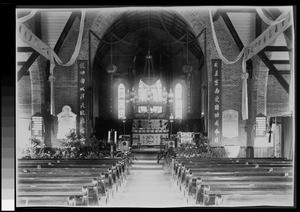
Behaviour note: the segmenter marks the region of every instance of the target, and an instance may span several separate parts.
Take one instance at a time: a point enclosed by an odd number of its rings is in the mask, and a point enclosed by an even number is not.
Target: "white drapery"
[[[243,55],[242,68],[242,81],[243,79],[242,86],[242,116],[243,120],[248,119],[248,103],[247,80],[249,75],[246,72],[246,61],[256,54],[268,45],[274,41],[280,33],[284,32],[288,27],[292,25],[291,16],[291,11],[287,10],[280,15],[274,22],[272,22],[264,16],[264,21],[265,21],[271,24],[263,33],[250,44],[242,49],[238,55],[235,60],[231,61],[224,57],[220,48],[214,27],[213,22],[211,9],[209,9],[209,16],[212,33],[214,42],[218,53],[223,62],[228,65],[236,63]],[[262,15],[262,10],[258,10],[258,12]]]
[[[69,66],[73,65],[77,58],[81,47],[82,42],[82,38],[84,26],[85,16],[85,10],[82,10],[80,25],[79,32],[75,49],[69,61],[65,63],[63,63],[54,50],[47,45],[41,40],[24,25],[23,22],[27,21],[33,17],[36,14],[37,10],[32,10],[30,14],[17,20],[17,33],[20,38],[35,50],[46,58],[50,61],[50,75],[49,79],[50,83],[50,93],[51,91],[50,98],[50,114],[55,116],[55,102],[54,83],[55,79],[54,74],[54,69],[56,64],[63,66]]]
[[[55,54],[54,50],[47,45],[41,40],[33,33],[23,24],[22,23],[28,20],[34,16],[37,11],[33,11],[28,15],[17,20],[17,30],[18,34],[24,42],[25,42],[29,45],[39,53],[48,59],[52,63],[56,63],[62,66],[69,66],[73,65],[78,56],[81,47],[83,31],[84,27],[85,14],[85,10],[82,10],[79,32],[75,49],[69,61],[65,63],[63,63],[56,53]]]

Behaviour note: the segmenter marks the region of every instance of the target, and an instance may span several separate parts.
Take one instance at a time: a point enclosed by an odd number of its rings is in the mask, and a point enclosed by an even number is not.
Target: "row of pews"
[[[108,205],[110,200],[120,193],[126,185],[126,176],[129,172],[128,166],[126,164],[121,158],[105,158],[103,159],[62,159],[58,160],[50,159],[35,159],[27,160],[19,159],[17,166],[17,206],[103,206]]]
[[[293,162],[284,158],[176,158],[172,160],[171,168],[172,180],[179,192],[181,192],[188,205],[223,206],[293,206],[294,203]]]

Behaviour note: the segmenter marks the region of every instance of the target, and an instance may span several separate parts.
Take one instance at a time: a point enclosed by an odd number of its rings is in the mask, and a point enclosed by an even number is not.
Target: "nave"
[[[16,100],[16,207],[66,206],[71,207],[120,207],[251,206],[295,206],[295,188],[294,165],[296,157],[295,144],[295,123],[294,36],[295,8],[291,6],[265,7],[250,6],[246,8],[221,6],[215,7],[198,6],[194,7],[173,7],[63,8],[48,9],[20,8],[16,10],[16,55],[17,59]],[[157,163],[157,159],[164,154],[169,155]],[[138,160],[128,161],[134,153]]]
[[[157,163],[157,154],[147,154],[137,154],[133,164],[124,164],[120,158],[108,159],[110,158],[91,160],[19,160],[18,178],[18,205],[27,207],[46,206],[81,207],[152,207],[157,208],[180,207],[227,207],[250,206],[293,206],[293,196],[295,191],[293,185],[294,177],[293,162],[284,158],[256,158],[252,159],[242,158],[223,158],[205,159],[176,157],[169,164],[165,159]]]
[[[171,176],[165,172],[161,163],[157,165],[156,155],[148,154],[141,154],[136,156],[138,161],[134,161],[129,175],[128,175],[126,188],[121,192],[112,200],[108,206],[117,207],[181,207],[187,205],[183,198],[178,192],[171,181]]]

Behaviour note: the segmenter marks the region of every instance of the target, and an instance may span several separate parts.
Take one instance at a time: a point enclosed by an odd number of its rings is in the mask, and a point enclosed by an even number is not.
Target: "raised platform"
[[[138,146],[132,146],[131,151],[135,153],[160,153],[158,152],[163,151],[163,147],[161,147],[158,145],[152,145],[154,146],[148,145],[150,146],[140,146],[138,149]]]

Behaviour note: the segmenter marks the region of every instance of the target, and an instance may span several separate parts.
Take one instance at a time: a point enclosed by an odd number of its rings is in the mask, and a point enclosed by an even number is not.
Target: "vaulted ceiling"
[[[100,43],[97,52],[97,57],[102,58],[110,51],[110,42],[115,43],[121,39],[124,41],[133,44],[128,46],[134,51],[140,49],[146,53],[148,48],[148,42],[150,42],[150,50],[152,51],[159,50],[167,54],[172,52],[172,50],[177,49],[178,45],[176,44],[186,45],[186,41],[189,41],[188,47],[190,51],[199,61],[203,60],[203,53],[194,33],[192,31],[191,27],[177,14],[171,10],[157,11],[150,10],[146,11],[142,10],[138,10],[134,11],[127,11],[120,15],[112,25],[108,29],[102,39],[103,39]],[[135,34],[136,39],[129,41],[126,36],[133,33]],[[185,38],[187,34],[188,38]]]
[[[171,10],[129,10],[119,16],[106,32],[98,48],[96,57],[101,58],[108,54],[110,50],[109,41],[116,42],[121,39],[126,42],[128,35],[135,34],[137,39],[128,41],[132,44],[133,51],[140,49],[146,53],[148,46],[148,42],[150,39],[150,49],[172,54],[172,50],[179,49],[174,47],[177,42],[184,46],[187,39],[184,36],[188,33],[188,41],[195,40],[188,45],[190,51],[200,62],[200,68],[203,63],[203,53],[198,41],[194,38],[197,36],[184,20],[175,12]],[[228,35],[232,34],[235,40],[243,46],[254,40],[261,32],[257,26],[262,21],[257,15],[254,8],[248,8],[232,9],[229,7],[224,8],[220,6],[214,14],[214,21],[221,21],[225,27],[229,29]],[[55,52],[59,52],[61,46],[65,40],[66,35],[80,13],[72,12],[74,10],[53,10],[49,11],[41,9],[35,16],[36,22],[35,28],[39,29],[37,36],[41,38],[46,44],[54,48]],[[290,66],[288,52],[284,36],[292,40],[291,26],[283,34],[279,35],[275,42],[271,45],[266,47],[264,51],[271,51],[271,60],[264,59],[270,69],[270,74],[275,74],[277,69],[280,73],[276,74],[277,78],[280,79],[280,74],[289,74]],[[18,79],[21,79],[24,74],[28,74],[27,70],[39,55],[39,54],[18,38],[17,43],[18,50],[17,54],[18,62]],[[284,8],[274,8],[266,7],[262,10],[269,19],[274,20],[283,12]],[[17,18],[20,18],[30,13],[31,9],[17,11]],[[283,82],[283,85],[287,88],[287,84]],[[236,35],[234,35],[233,31],[236,31]],[[226,13],[228,17],[226,20]]]

